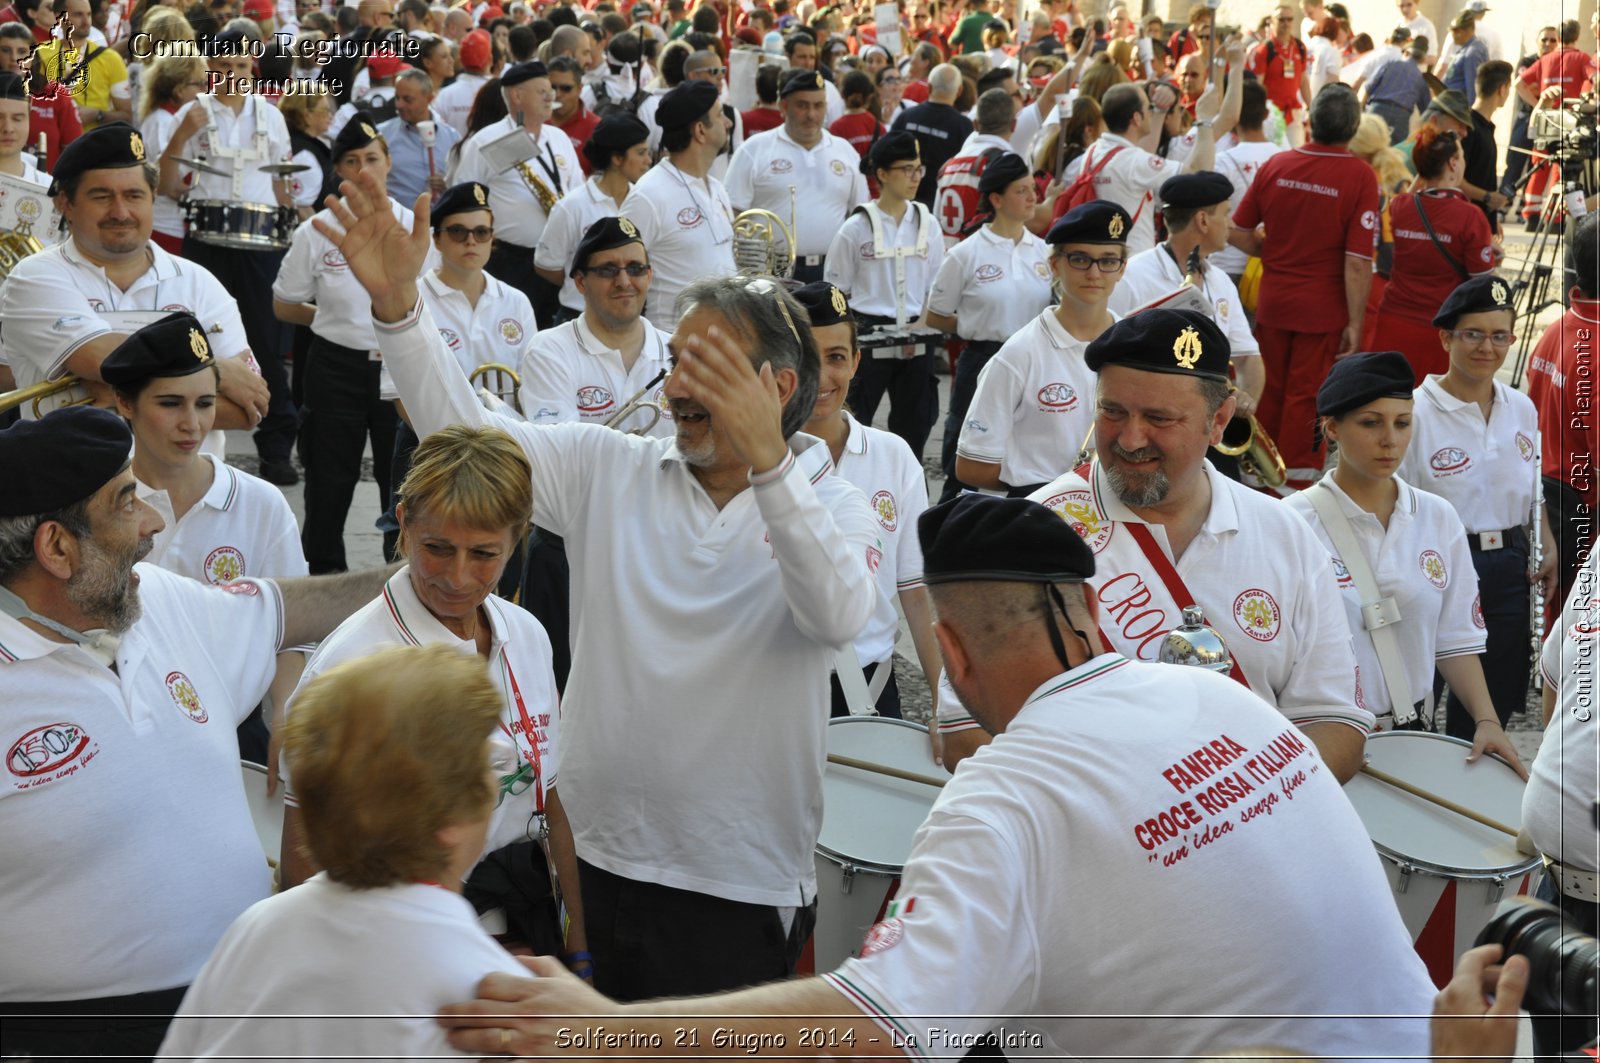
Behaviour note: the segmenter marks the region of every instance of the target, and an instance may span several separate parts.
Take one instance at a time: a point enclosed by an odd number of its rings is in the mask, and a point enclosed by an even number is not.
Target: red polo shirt
[[[1389,213],[1395,248],[1391,282],[1384,290],[1381,307],[1387,313],[1421,323],[1430,323],[1447,297],[1462,281],[1450,262],[1458,263],[1469,275],[1489,272],[1494,266],[1492,235],[1485,214],[1458,190],[1429,190],[1423,194],[1428,218],[1448,257],[1441,255],[1420,219],[1416,194],[1402,193],[1390,201]]]
[[[1343,147],[1311,143],[1296,149],[1283,151],[1265,161],[1234,215],[1233,224],[1244,229],[1267,226],[1262,258],[1264,270],[1258,299],[1257,318],[1263,326],[1305,333],[1338,333],[1349,323],[1344,291],[1344,265],[1348,255],[1370,261],[1375,251],[1379,220],[1379,192],[1375,171]]]
[[[1572,46],[1563,46],[1542,57],[1522,72],[1521,81],[1542,93],[1552,86],[1559,86],[1562,91],[1563,102],[1578,97],[1592,75],[1595,58]]]
[[[1307,68],[1307,50],[1297,38],[1292,38],[1287,47],[1280,46],[1274,38],[1256,46],[1247,59],[1246,68],[1261,81],[1269,100],[1285,112],[1286,117],[1308,105],[1310,101],[1300,101],[1299,96],[1302,77]]]
[[[57,83],[51,83],[45,95],[34,95],[30,97],[29,145],[37,146],[41,134],[45,136],[46,156],[43,162],[44,168],[52,172],[63,148],[82,134],[83,130],[72,97]]]
[[[1545,330],[1532,351],[1527,374],[1529,396],[1537,406],[1540,431],[1542,473],[1571,486],[1592,509],[1596,501],[1596,464],[1600,435],[1597,431],[1595,342],[1600,331],[1600,301],[1575,298],[1567,312]]]

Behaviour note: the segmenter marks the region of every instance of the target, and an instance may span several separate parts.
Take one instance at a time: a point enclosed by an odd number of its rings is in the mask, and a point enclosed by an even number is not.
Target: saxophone
[[[528,161],[524,160],[517,165],[517,169],[525,183],[535,195],[546,215],[550,214],[554,206],[560,197],[534,172]]]

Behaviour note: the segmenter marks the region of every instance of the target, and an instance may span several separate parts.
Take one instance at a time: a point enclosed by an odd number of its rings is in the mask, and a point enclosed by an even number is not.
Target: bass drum
[[[288,248],[299,217],[294,208],[215,200],[185,201],[184,206],[189,235],[202,242],[223,247],[250,250],[279,250]]]

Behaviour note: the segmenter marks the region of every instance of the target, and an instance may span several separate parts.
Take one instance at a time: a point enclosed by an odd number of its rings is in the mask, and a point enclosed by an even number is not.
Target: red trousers
[[[1371,350],[1398,351],[1404,355],[1413,369],[1417,387],[1428,374],[1443,374],[1449,368],[1449,356],[1439,339],[1439,329],[1430,323],[1418,322],[1380,309],[1372,338]]]
[[[1323,468],[1325,450],[1315,441],[1316,395],[1332,364],[1340,343],[1340,333],[1305,333],[1259,325],[1257,331],[1267,382],[1257,413],[1258,421],[1277,444],[1288,470],[1290,486],[1303,487]]]

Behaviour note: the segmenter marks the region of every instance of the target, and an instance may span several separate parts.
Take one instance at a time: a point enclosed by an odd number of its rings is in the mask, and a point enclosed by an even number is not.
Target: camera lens
[[[1600,1012],[1600,942],[1567,926],[1558,908],[1530,898],[1518,897],[1504,901],[1494,919],[1479,933],[1476,944],[1502,944],[1505,957],[1520,954],[1526,956],[1530,965],[1530,977],[1524,1000],[1528,1011],[1592,1016]]]

